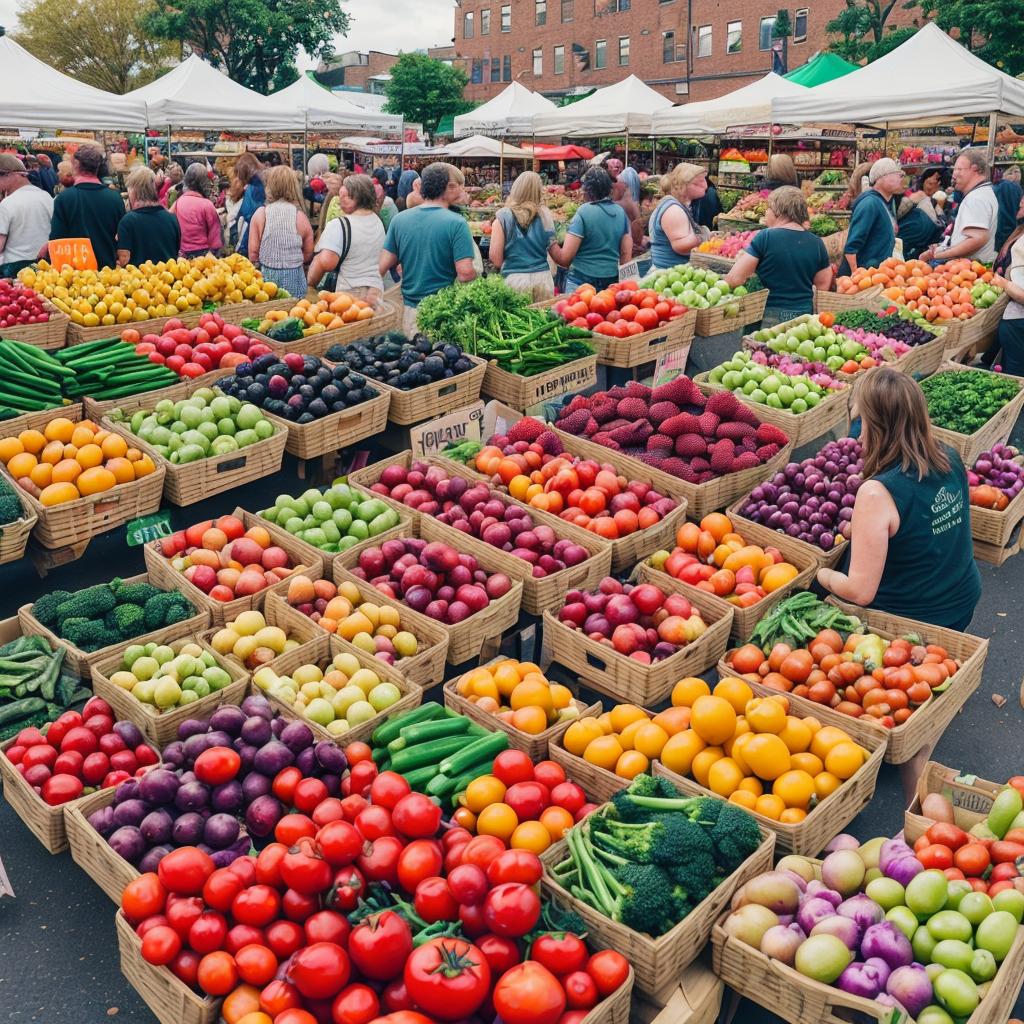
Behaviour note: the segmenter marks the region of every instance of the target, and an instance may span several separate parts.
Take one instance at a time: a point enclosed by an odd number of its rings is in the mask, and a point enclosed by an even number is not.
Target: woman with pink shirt
[[[221,222],[214,205],[206,195],[208,176],[207,168],[199,163],[193,163],[187,169],[184,179],[185,190],[174,206],[173,212],[178,219],[181,232],[181,256],[191,259],[222,248]]]

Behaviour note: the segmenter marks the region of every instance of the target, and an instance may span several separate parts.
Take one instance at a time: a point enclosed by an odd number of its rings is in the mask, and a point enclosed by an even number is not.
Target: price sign
[[[640,269],[638,261],[634,259],[618,267],[618,278],[619,282],[630,280],[637,280],[640,276]]]
[[[126,541],[128,546],[138,546],[154,540],[169,536],[173,533],[169,512],[158,512],[130,521],[126,527]]]
[[[471,405],[451,412],[428,423],[410,428],[410,446],[415,455],[424,456],[436,454],[453,445],[458,445],[466,441],[480,441],[484,407],[483,402],[477,401]]]
[[[665,354],[659,357],[656,362],[653,378],[653,387],[657,387],[674,379],[684,372],[691,346],[689,344],[684,347]]]
[[[96,257],[90,239],[86,238],[68,238],[49,241],[49,261],[57,270],[69,265],[76,270],[98,270]]]

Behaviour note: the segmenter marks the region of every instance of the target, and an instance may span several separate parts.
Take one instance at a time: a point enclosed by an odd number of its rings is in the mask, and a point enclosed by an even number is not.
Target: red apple
[[[264,549],[255,541],[251,538],[242,536],[232,541],[228,547],[231,559],[240,562],[243,566],[255,564],[261,565]]]
[[[234,600],[236,596],[242,596],[236,594],[232,588],[218,584],[209,591],[210,598],[217,601],[226,602]]]
[[[235,597],[250,596],[259,592],[266,588],[268,584],[266,578],[260,571],[247,569],[242,572],[235,587]]]
[[[290,558],[285,550],[277,546],[272,546],[267,548],[263,552],[261,562],[264,569],[270,570],[282,568],[287,568],[291,566]]]
[[[205,593],[209,593],[218,582],[218,575],[212,567],[205,565],[195,565],[189,570],[192,574],[190,580],[194,585]]]

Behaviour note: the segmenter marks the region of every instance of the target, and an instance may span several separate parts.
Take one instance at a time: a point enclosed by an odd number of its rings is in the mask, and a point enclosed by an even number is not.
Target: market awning
[[[600,89],[584,99],[567,107],[536,115],[533,120],[533,131],[537,136],[590,137],[622,132],[650,135],[652,115],[657,111],[672,106],[671,100],[651,88],[634,75],[616,84]]]
[[[476,135],[469,138],[457,141],[444,148],[445,156],[462,158],[521,159],[533,159],[532,153],[513,145],[480,135]]]
[[[327,129],[332,130],[386,132],[400,132],[402,125],[402,116],[369,111],[350,102],[342,94],[336,93],[322,86],[308,75],[302,75],[292,84],[270,96],[271,101],[285,106],[297,108],[306,117],[306,126],[311,130]]]
[[[534,115],[556,110],[555,104],[540,94],[533,92],[517,82],[513,82],[493,98],[472,111],[454,117],[454,134],[459,137],[472,134],[489,136],[528,135],[532,133],[532,124]]]
[[[797,84],[810,88],[818,86],[844,76],[858,69],[858,65],[849,62],[835,54],[828,52],[816,54],[810,61],[785,75],[786,79]]]

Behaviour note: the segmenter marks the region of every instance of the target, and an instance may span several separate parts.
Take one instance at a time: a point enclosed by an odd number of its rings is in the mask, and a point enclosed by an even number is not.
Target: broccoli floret
[[[595,844],[635,862],[656,864],[668,867],[695,859],[708,868],[707,875],[712,874],[714,869],[713,851],[710,839],[701,827],[691,822],[686,815],[667,813],[653,821],[642,823],[630,823],[605,819],[591,831]]]
[[[12,523],[22,518],[24,514],[19,498],[10,489],[6,489],[0,492],[0,525],[4,525]]]
[[[666,873],[656,865],[626,863],[612,870],[613,889],[616,893],[617,906],[613,917],[629,928],[657,936],[671,929],[680,920],[674,916],[676,907],[671,897],[672,885]]]
[[[92,652],[118,642],[119,637],[108,630],[102,621],[88,619],[83,617],[70,617],[62,621],[60,635],[67,641],[83,651]]]
[[[762,841],[756,819],[745,810],[737,805],[723,802],[716,822],[709,833],[716,852],[715,856],[716,862],[726,875],[731,874],[745,860],[753,854]]]
[[[58,622],[62,622],[66,619],[83,617],[93,619],[101,619],[105,614],[116,606],[117,602],[108,585],[100,584],[78,592],[72,595],[56,609],[56,618]]]
[[[143,607],[149,599],[163,592],[151,584],[145,582],[130,584],[120,580],[111,581],[111,589],[119,604],[131,603]]]
[[[180,593],[159,591],[147,600],[144,607],[144,620],[147,631],[153,631],[183,620],[194,614],[194,608]]]
[[[64,590],[55,590],[39,598],[32,606],[32,614],[39,622],[48,627],[55,625],[58,620],[56,612],[59,606],[71,598],[73,594]]]
[[[116,634],[122,639],[130,639],[144,633],[146,629],[143,609],[135,604],[122,604],[111,610],[104,618],[104,624],[108,630]]]

